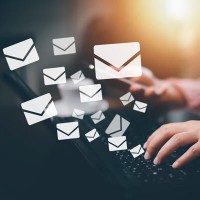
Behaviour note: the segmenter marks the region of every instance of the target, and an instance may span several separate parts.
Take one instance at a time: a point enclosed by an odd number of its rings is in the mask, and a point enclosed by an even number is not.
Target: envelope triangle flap
[[[142,147],[140,146],[142,145],[139,145],[130,150],[131,153],[138,154],[140,151]]]
[[[57,128],[63,132],[67,134],[69,134],[73,132],[78,126],[78,122],[71,122],[67,123],[63,123],[57,124]]]
[[[142,102],[136,101],[135,104],[138,108],[138,109],[142,109],[148,106],[147,105],[147,104]]]
[[[122,129],[121,125],[122,126],[121,122],[121,118],[118,114],[116,115],[115,116],[109,125],[105,132],[108,134],[111,134],[121,130]]]
[[[120,97],[120,100],[124,101],[128,101],[130,98],[132,94],[129,92],[128,93]]]
[[[32,111],[30,112],[41,114],[52,99],[51,95],[49,93],[41,96],[28,101],[21,104],[23,110]]]
[[[108,139],[109,143],[117,147],[118,147],[123,144],[126,140],[126,136],[120,136],[122,137],[118,137],[110,138]]]
[[[74,109],[73,111],[77,116],[84,115],[85,112],[81,110],[77,109]]]
[[[96,84],[94,85],[80,86],[79,88],[80,92],[90,97],[94,96],[101,88],[101,85],[100,84]]]
[[[27,40],[20,42],[11,46],[7,47],[3,49],[4,54],[11,57],[20,59],[24,59],[24,58],[33,45],[33,40],[31,39],[27,39]]]
[[[93,129],[84,135],[87,137],[89,137],[93,138],[96,134],[97,131],[95,130],[97,129]]]
[[[137,42],[134,42],[130,43],[113,44],[99,45],[94,46],[94,54],[111,64],[118,68],[119,68],[132,57],[137,53],[140,51],[140,44]]]
[[[72,75],[71,76],[72,79],[79,79],[82,73],[82,71],[80,69],[79,71],[75,73]]]
[[[75,38],[73,37],[67,37],[69,38],[65,38],[53,39],[53,44],[59,47],[64,50],[66,50],[71,44],[75,42]]]
[[[58,67],[54,68],[50,68],[44,69],[43,70],[44,75],[46,75],[54,79],[56,79],[65,72],[65,67]]]
[[[102,111],[99,111],[95,113],[90,117],[94,119],[99,119],[101,117],[102,113]]]

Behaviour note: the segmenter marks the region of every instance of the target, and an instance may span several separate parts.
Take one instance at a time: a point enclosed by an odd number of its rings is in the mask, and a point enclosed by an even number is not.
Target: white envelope
[[[130,92],[129,92],[124,95],[120,97],[120,99],[122,103],[124,106],[134,101],[134,98]]]
[[[72,75],[71,74],[71,78],[74,84],[76,84],[80,82],[85,79],[85,77],[82,71],[80,69],[79,71]]]
[[[89,102],[98,101],[102,100],[102,95],[101,84],[93,84],[95,85],[90,85],[80,86],[79,88],[80,94],[80,98],[81,102]]]
[[[55,68],[51,68],[43,69],[44,83],[46,85],[62,84],[66,83],[66,80],[65,67],[57,67]]]
[[[133,157],[136,158],[141,155],[145,152],[141,145],[137,145],[137,146],[131,149],[130,151]]]
[[[31,125],[40,122],[44,120],[52,117],[56,115],[57,115],[57,111],[51,96],[49,93],[33,99],[25,102],[21,104],[21,106],[24,112],[24,114],[29,125]]]
[[[81,110],[78,109],[74,109],[72,115],[74,117],[79,119],[83,119],[84,117],[85,112]]]
[[[75,38],[73,37],[68,37],[66,38],[62,38],[54,39],[52,40],[53,44],[54,55],[56,55],[54,56],[58,55],[72,54],[76,53],[75,40]]]
[[[127,150],[127,145],[126,136],[119,136],[121,137],[108,138],[108,141],[109,151],[116,151],[123,150]]]
[[[23,41],[8,47],[4,48],[3,51],[10,69],[10,70],[14,70],[27,65],[35,62],[39,60],[39,57],[37,51],[35,47],[32,39],[28,39]]]
[[[97,112],[92,115],[91,116],[92,121],[96,124],[100,122],[105,119],[105,116],[102,111],[99,111]]]
[[[133,110],[138,111],[144,113],[145,113],[147,108],[147,104],[139,101],[135,101],[135,103],[133,109]]]
[[[131,123],[119,115],[117,113],[107,128],[105,132],[107,134],[113,137],[115,137],[122,136],[125,132],[129,126],[130,124]]]
[[[104,79],[115,79],[129,77],[138,77],[142,75],[141,59],[140,50],[140,44],[137,42],[132,42],[130,43],[108,44],[102,45],[98,45],[94,46],[94,57],[96,78],[99,80]]]
[[[57,128],[57,132],[58,140],[62,140],[73,139],[80,138],[79,126],[78,122],[68,122],[66,123],[60,123],[56,125]]]
[[[100,136],[96,129],[92,129],[92,130],[85,134],[86,137],[89,142],[91,142],[99,137],[100,137]]]

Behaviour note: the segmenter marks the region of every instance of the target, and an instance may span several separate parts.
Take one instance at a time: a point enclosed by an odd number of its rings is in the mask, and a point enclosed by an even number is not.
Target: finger
[[[179,158],[173,163],[172,167],[175,168],[179,168],[191,161],[200,156],[200,142],[195,143],[192,147],[191,147]]]
[[[172,153],[180,147],[182,147],[192,143],[196,143],[198,141],[196,137],[193,136],[195,135],[188,133],[190,132],[182,132],[184,133],[179,133],[175,135],[167,142],[165,144],[159,151],[155,159],[154,160],[154,164],[160,164],[168,155]]]
[[[140,84],[134,83],[129,87],[129,91],[134,92],[144,91],[145,88],[143,88],[145,87]]]
[[[155,131],[151,137],[147,140],[146,147],[145,159],[150,159],[160,147],[164,145],[173,135],[177,133],[184,132],[184,128],[183,128],[179,125],[178,127],[177,123],[171,123],[173,124],[169,124],[161,126],[158,130]]]

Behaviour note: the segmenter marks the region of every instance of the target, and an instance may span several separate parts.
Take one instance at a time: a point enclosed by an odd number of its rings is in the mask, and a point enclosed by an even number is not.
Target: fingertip
[[[177,161],[175,161],[172,166],[172,168],[176,169],[179,168],[180,168],[180,163]]]

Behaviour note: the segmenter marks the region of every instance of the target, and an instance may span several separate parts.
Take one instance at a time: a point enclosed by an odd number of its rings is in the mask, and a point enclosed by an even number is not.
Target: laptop
[[[142,146],[151,133],[161,126],[165,121],[157,116],[154,116],[137,112],[127,109],[120,109],[118,110],[109,110],[104,112],[106,119],[100,123],[96,124],[93,123],[90,116],[86,115],[83,120],[80,120],[68,117],[67,118],[55,117],[44,121],[45,125],[48,126],[52,133],[56,135],[56,124],[66,122],[78,121],[80,130],[80,139],[69,140],[73,145],[87,161],[100,175],[104,177],[106,181],[114,187],[122,189],[127,194],[132,195],[132,188],[138,188],[138,191],[143,192],[145,188],[146,193],[154,188],[162,190],[167,190],[171,187],[176,187],[182,185],[184,186],[193,182],[199,179],[200,171],[200,160],[198,159],[186,166],[180,169],[174,169],[170,166],[177,157],[187,150],[187,148],[183,148],[176,151],[167,158],[163,164],[157,166],[153,164],[152,160],[145,160],[143,155],[134,158],[128,150],[110,152],[108,148],[108,140],[109,136],[104,132],[115,115],[118,114],[128,120],[131,124],[128,128],[125,134],[127,138],[127,145],[129,150],[138,145],[141,144]],[[29,87],[17,73],[13,72],[5,74],[5,80],[9,83],[22,99],[24,102],[38,96]],[[91,143],[86,139],[85,134],[94,128],[98,131],[100,137]]]

